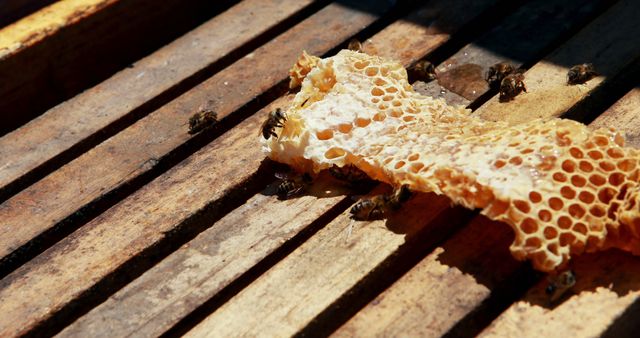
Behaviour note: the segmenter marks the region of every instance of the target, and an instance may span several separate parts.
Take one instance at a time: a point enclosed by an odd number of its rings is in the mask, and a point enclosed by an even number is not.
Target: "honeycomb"
[[[446,195],[453,201],[469,208],[478,208],[489,218],[507,223],[516,233],[510,249],[515,259],[530,259],[536,269],[552,271],[565,266],[572,255],[614,247],[640,254],[640,219],[639,150],[624,147],[624,136],[611,129],[590,130],[584,125],[570,120],[558,119],[537,120],[511,126],[503,122],[484,121],[470,114],[469,110],[448,105],[442,100],[430,98],[415,92],[407,80],[406,70],[398,63],[361,53],[344,50],[332,57],[316,60],[303,79],[301,89],[286,112],[287,122],[278,131],[279,137],[263,141],[265,151],[273,160],[289,164],[299,171],[316,172],[336,166],[354,165],[374,179],[396,186],[408,184],[412,190]]]

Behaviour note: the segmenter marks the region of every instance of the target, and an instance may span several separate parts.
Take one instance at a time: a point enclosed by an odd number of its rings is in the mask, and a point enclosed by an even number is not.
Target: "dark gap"
[[[21,19],[55,2],[55,0],[2,0],[0,3],[0,29]]]
[[[364,307],[395,282],[403,276],[428,255],[439,245],[453,235],[472,219],[478,212],[456,207],[444,211],[439,214],[414,235],[407,235],[405,243],[394,253],[388,257],[374,269],[313,319],[309,324],[294,336],[300,337],[321,337],[328,336],[349,320]]]
[[[6,98],[0,104],[3,122],[0,126],[0,137],[45,112],[52,107],[74,96],[83,90],[94,86],[127,66],[179,37],[235,4],[238,0],[225,0],[213,3],[203,0],[191,1],[189,5],[185,5],[176,0],[172,0],[159,6],[150,0],[131,0],[112,4],[90,16],[63,28],[57,33],[10,57],[3,59],[0,63],[0,72],[8,72],[0,94]],[[122,26],[126,20],[128,25],[136,25],[134,30],[125,30]],[[10,69],[30,69],[27,73],[16,73]]]
[[[611,1],[601,0],[596,3],[593,10],[589,14],[579,21],[571,25],[571,28],[555,37],[546,47],[536,52],[526,60],[522,60],[523,62],[519,69],[528,70],[543,59],[576,35],[579,32],[587,26],[594,20],[605,12],[618,1]],[[466,108],[473,110],[477,109],[493,97],[498,94],[498,88],[490,88],[489,90],[470,103]],[[506,52],[506,56],[510,56]]]
[[[74,321],[107,299],[114,293],[141,275],[156,264],[186,243],[211,226],[230,211],[243,205],[250,198],[264,189],[273,176],[273,167],[269,161],[263,161],[259,169],[245,181],[236,186],[228,188],[224,196],[210,203],[169,231],[165,232],[164,237],[124,263],[51,316],[36,326],[25,336],[48,336],[59,332]]]
[[[345,211],[352,203],[351,197],[346,197],[294,236],[268,255],[255,265],[243,273],[208,300],[196,308],[178,322],[170,329],[160,337],[181,337],[225,303],[253,282],[296,249],[329,223]]]
[[[202,82],[235,62],[244,56],[287,30],[328,4],[327,0],[315,2],[303,9],[236,49],[232,51],[217,61],[207,66],[186,79],[175,84],[166,91],[135,108],[130,112],[84,139],[10,183],[0,189],[0,204],[32,184],[41,179],[100,143],[122,131],[142,118],[195,87]]]
[[[477,307],[454,325],[442,338],[467,337],[475,337],[479,334],[487,327],[502,313],[514,303],[523,297],[529,289],[539,282],[540,278],[540,273],[535,271],[528,262],[520,266],[516,271],[494,289],[489,297],[486,299]]]
[[[622,69],[619,73],[612,77],[606,79],[589,95],[570,108],[562,117],[567,118],[582,122],[586,124],[590,123],[627,93],[631,90],[639,85],[640,71],[640,58],[637,59]]]
[[[640,330],[640,321],[638,321],[638,317],[640,314],[640,300],[636,299],[631,305],[627,307],[623,313],[617,318],[614,321],[606,330],[602,335],[601,338],[612,338],[637,337],[638,333]]]

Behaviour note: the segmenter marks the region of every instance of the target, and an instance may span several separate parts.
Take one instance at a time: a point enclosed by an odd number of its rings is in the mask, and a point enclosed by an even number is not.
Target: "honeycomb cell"
[[[604,147],[608,146],[609,143],[607,138],[603,136],[595,136],[593,139],[593,141],[596,145],[600,147]]]
[[[541,221],[546,222],[547,222],[551,221],[552,217],[552,215],[550,211],[546,210],[540,210],[538,213],[538,217]]]
[[[541,194],[535,191],[533,191],[529,193],[529,200],[534,203],[538,203],[541,202],[542,198]]]
[[[338,125],[338,131],[345,134],[351,132],[352,128],[353,130],[353,125],[350,123],[344,123]]]
[[[358,127],[363,128],[367,126],[371,123],[371,119],[365,118],[356,118],[354,122],[355,122],[355,126]]]
[[[557,256],[559,255],[558,249],[558,245],[556,243],[552,243],[547,245],[547,250],[553,254]]]
[[[579,233],[583,235],[586,235],[588,230],[586,226],[582,223],[577,223],[573,226],[572,230]]]
[[[402,110],[394,109],[390,111],[389,115],[393,117],[398,118],[404,115],[403,114]]]
[[[403,161],[398,161],[394,166],[395,169],[399,169],[403,167],[406,163]]]
[[[394,159],[393,157],[390,157],[386,158],[383,162],[384,165],[386,165],[393,161]]]
[[[597,174],[594,174],[589,176],[589,182],[597,186],[601,186],[605,184],[607,182],[606,178],[602,176]]]
[[[377,78],[374,80],[374,84],[377,86],[381,87],[386,85],[387,83],[388,82],[381,78]]]
[[[606,211],[601,206],[597,205],[595,205],[589,209],[589,213],[594,216],[597,217],[603,217],[606,213]]]
[[[615,170],[616,167],[614,163],[610,161],[604,160],[606,161],[600,161],[599,163],[599,167],[605,171],[611,171]]]
[[[572,157],[577,158],[575,159],[580,159],[584,157],[584,154],[579,148],[575,147],[571,147],[569,150],[570,153]]]
[[[379,87],[375,87],[371,89],[371,95],[376,96],[382,96],[384,95],[384,91],[380,88]]]
[[[416,153],[413,154],[408,157],[408,160],[412,162],[418,160],[420,158],[420,154]]]
[[[373,97],[371,100],[372,103],[375,104],[379,103],[380,102],[380,98],[376,97]]]
[[[593,165],[589,162],[584,160],[579,162],[579,169],[583,172],[589,173],[593,171],[594,169]]]
[[[393,86],[389,86],[385,88],[385,91],[388,93],[394,93],[398,92],[398,89],[395,87]]]
[[[635,169],[638,161],[630,159],[625,159],[627,160],[623,160],[619,161],[617,165],[618,169],[623,170],[621,171],[629,172]]]
[[[346,153],[343,149],[335,147],[334,147],[327,150],[324,155],[326,159],[335,159],[344,156]]]
[[[403,119],[403,121],[407,122],[411,122],[411,121],[415,120],[415,117],[413,116],[404,116]]]
[[[410,171],[413,173],[418,173],[424,166],[424,164],[419,162],[414,162],[416,163],[411,163],[410,167]]]
[[[616,194],[616,190],[613,190],[615,189],[608,187],[606,187],[601,189],[598,193],[598,200],[603,203],[605,204],[609,204]]]
[[[569,217],[565,216],[560,216],[557,221],[558,225],[561,229],[568,229],[571,227],[572,223],[571,219]]]
[[[549,205],[551,208],[552,209],[557,211],[562,209],[564,205],[563,201],[559,198],[555,197],[553,197],[549,199]]]
[[[623,183],[626,179],[625,175],[621,173],[613,173],[610,175],[608,180],[610,184],[614,186],[618,186]]]
[[[579,187],[584,187],[586,184],[586,179],[580,175],[573,175],[571,178],[571,182],[574,186]]]
[[[520,226],[520,228],[523,232],[527,234],[531,234],[537,232],[538,230],[538,225],[536,221],[532,218],[525,218],[522,222]]]
[[[532,153],[534,150],[530,148],[526,148],[522,150],[521,149],[521,154],[525,154]]]
[[[546,228],[545,226],[543,233],[546,239],[549,240],[556,238],[558,234],[557,230],[554,227],[548,226]]]
[[[564,247],[568,246],[572,244],[576,241],[576,237],[572,233],[566,232],[568,233],[562,233],[560,236],[559,241],[560,245]]]
[[[576,194],[575,190],[568,186],[563,186],[560,191],[562,196],[567,199],[571,199],[575,198]]]
[[[526,242],[525,240],[525,245],[526,247],[536,249],[541,247],[542,245],[542,240],[536,237],[530,237],[532,238],[527,238]]]
[[[598,150],[592,150],[587,153],[587,154],[589,157],[595,160],[599,160],[603,158],[605,156]]]
[[[575,218],[578,219],[582,218],[586,212],[585,208],[579,204],[573,204],[569,206],[568,210],[570,215]]]
[[[607,154],[612,158],[620,158],[624,157],[624,152],[622,149],[618,148],[610,148],[607,150]]]
[[[386,114],[383,112],[378,112],[373,116],[373,120],[379,122],[381,122],[385,120],[386,118]]]
[[[384,100],[382,101],[388,102],[393,100],[394,98],[394,96],[390,95],[385,95],[382,99]]]
[[[559,182],[565,182],[567,181],[567,177],[564,173],[558,172],[557,172],[553,174],[553,180]]]
[[[587,191],[581,191],[578,196],[579,200],[585,203],[590,204],[595,200],[595,196],[591,193]]]
[[[522,164],[522,158],[518,156],[513,156],[509,161],[509,163],[516,165],[518,165]]]
[[[531,209],[529,203],[525,201],[521,200],[514,200],[514,206],[519,210],[524,213],[529,213],[529,212]]]
[[[316,133],[316,137],[320,140],[328,140],[333,138],[333,131],[329,129],[325,130],[319,131]]]
[[[576,163],[573,161],[568,159],[562,162],[562,168],[565,172],[572,173],[574,172],[576,168]]]
[[[494,166],[497,168],[501,168],[505,166],[506,164],[507,163],[503,160],[497,160],[494,162]]]
[[[361,70],[368,66],[370,64],[369,61],[363,60],[365,61],[361,61],[359,60],[354,63],[354,67],[359,70]]]
[[[365,74],[368,76],[372,77],[377,75],[378,73],[378,68],[376,67],[367,67],[365,70]]]
[[[394,100],[392,103],[393,106],[396,107],[400,107],[402,106],[402,102],[398,100]]]

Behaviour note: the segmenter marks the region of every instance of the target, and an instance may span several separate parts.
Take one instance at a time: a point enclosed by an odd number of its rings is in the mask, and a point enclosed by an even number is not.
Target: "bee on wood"
[[[276,138],[279,136],[275,133],[275,128],[279,127],[283,127],[286,121],[286,117],[283,111],[278,107],[276,110],[269,113],[269,115],[261,127],[261,131],[262,135],[265,139],[269,139],[272,136]]]
[[[364,199],[355,204],[350,210],[351,218],[358,220],[373,220],[381,218],[384,214],[386,212],[390,210],[396,210],[400,208],[400,206],[410,198],[412,194],[407,185],[403,185],[391,194],[383,194],[374,196],[369,199]]]
[[[515,72],[510,74],[503,78],[500,85],[500,96],[499,98],[500,102],[510,101],[523,91],[525,92],[527,91],[524,83],[524,74],[520,72]]]
[[[583,63],[585,64],[576,65],[570,68],[567,75],[567,83],[570,85],[583,84],[599,74],[595,70],[594,66],[590,63]]]
[[[505,62],[501,62],[493,65],[489,69],[485,75],[485,79],[488,84],[492,87],[499,87],[503,79],[508,75],[514,72],[515,68],[510,64]]]
[[[211,126],[217,122],[217,113],[212,110],[208,108],[200,108],[198,113],[192,115],[189,119],[189,129],[188,134],[195,134]]]
[[[427,82],[437,79],[437,75],[435,70],[435,66],[430,62],[426,60],[420,60],[408,69],[409,73],[410,82],[420,81]]]
[[[551,303],[556,300],[562,296],[565,292],[575,285],[576,281],[575,273],[571,270],[567,270],[562,272],[555,276],[549,278],[549,285],[545,288],[545,292],[550,298]]]
[[[304,191],[313,181],[312,176],[306,173],[300,175],[296,174],[292,175],[281,173],[276,173],[275,175],[278,179],[282,180],[277,187],[277,194],[280,199],[287,199],[297,195]]]
[[[358,40],[354,38],[349,41],[348,46],[347,48],[352,51],[359,52],[363,52],[363,50],[362,43]]]

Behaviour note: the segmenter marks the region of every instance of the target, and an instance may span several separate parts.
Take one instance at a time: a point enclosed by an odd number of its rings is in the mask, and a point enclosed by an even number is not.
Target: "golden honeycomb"
[[[510,224],[516,234],[510,249],[516,259],[530,259],[536,269],[552,271],[565,265],[572,255],[615,247],[640,254],[640,221],[639,150],[624,147],[624,135],[608,129],[591,130],[577,122],[561,119],[536,120],[517,125],[481,120],[462,107],[453,107],[440,100],[427,97],[415,92],[407,80],[406,70],[398,63],[362,53],[344,50],[332,57],[315,60],[304,54],[297,66],[300,70],[312,60],[314,65],[303,72],[292,72],[303,85],[286,112],[287,119],[277,138],[263,139],[265,151],[273,160],[289,164],[299,171],[316,172],[335,166],[354,165],[374,179],[397,186],[407,183],[412,190],[446,195],[455,202],[469,208],[480,208],[487,217]]]

